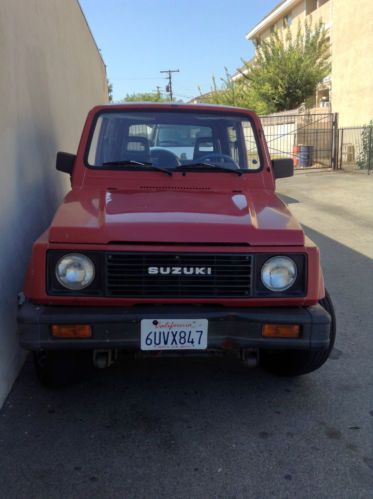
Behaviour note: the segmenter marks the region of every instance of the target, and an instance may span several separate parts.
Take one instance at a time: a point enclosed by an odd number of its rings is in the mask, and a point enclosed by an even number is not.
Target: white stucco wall
[[[0,407],[10,389],[24,358],[24,353],[19,350],[16,328],[17,293],[22,289],[24,275],[33,241],[46,228],[57,205],[68,186],[68,176],[55,171],[55,158],[57,150],[75,153],[87,111],[93,106],[107,101],[107,93],[105,67],[77,1],[73,0],[0,0],[0,252]]]
[[[356,2],[349,0],[333,0],[332,64],[332,101],[333,111],[339,113],[339,127],[346,127],[367,125],[373,118],[373,6],[372,0],[360,0]]]

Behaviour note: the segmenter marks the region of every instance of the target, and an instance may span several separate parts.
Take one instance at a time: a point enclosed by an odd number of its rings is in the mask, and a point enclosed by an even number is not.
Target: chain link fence
[[[370,126],[341,128],[339,131],[339,141],[338,168],[344,170],[353,172],[356,171],[365,172],[369,174],[373,168],[373,125],[368,125]]]

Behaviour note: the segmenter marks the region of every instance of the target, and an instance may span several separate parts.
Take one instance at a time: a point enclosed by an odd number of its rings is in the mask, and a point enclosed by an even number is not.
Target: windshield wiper
[[[104,166],[121,166],[134,165],[143,166],[152,165],[152,163],[143,161],[130,160],[123,159],[125,160],[120,160],[104,162],[103,165]]]
[[[104,166],[144,166],[150,169],[163,172],[170,176],[172,176],[172,172],[170,170],[153,165],[151,162],[142,161],[130,160],[119,160],[115,161],[111,161],[105,162],[101,165]]]
[[[242,173],[239,169],[235,169],[219,165],[213,163],[201,162],[194,162],[196,163],[192,163],[183,165],[176,167],[176,169],[180,169],[192,167],[202,167],[200,166],[207,167],[213,169],[217,169],[226,172],[234,173],[240,176],[242,175]]]

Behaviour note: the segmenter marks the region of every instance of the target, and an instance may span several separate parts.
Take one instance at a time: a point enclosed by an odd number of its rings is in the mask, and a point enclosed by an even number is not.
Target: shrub
[[[373,165],[373,118],[369,123],[363,127],[362,136],[362,146],[357,159],[356,163],[359,169],[366,169],[370,170]]]

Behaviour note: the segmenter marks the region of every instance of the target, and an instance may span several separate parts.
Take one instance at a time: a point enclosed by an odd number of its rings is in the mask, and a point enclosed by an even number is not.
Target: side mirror
[[[75,163],[76,155],[68,153],[63,152],[59,152],[57,153],[56,162],[56,169],[59,171],[67,173],[71,175],[73,171],[74,163]]]
[[[289,177],[293,176],[294,172],[294,167],[293,160],[289,158],[283,158],[285,159],[280,159],[272,160],[272,164],[275,178],[282,178]]]

